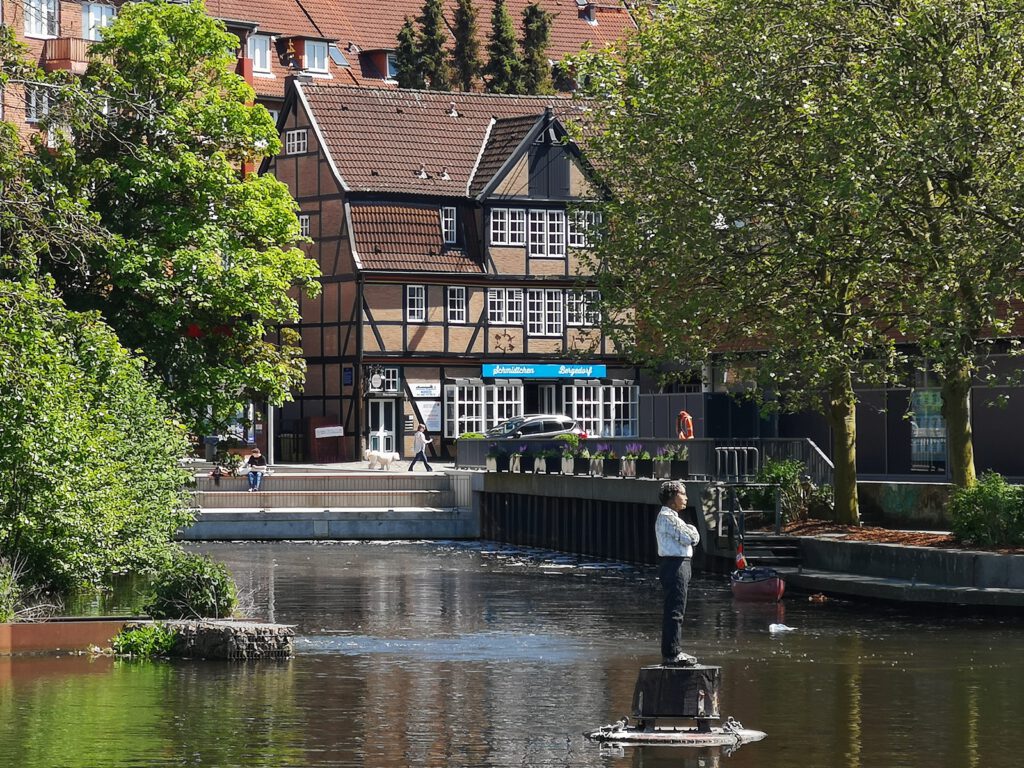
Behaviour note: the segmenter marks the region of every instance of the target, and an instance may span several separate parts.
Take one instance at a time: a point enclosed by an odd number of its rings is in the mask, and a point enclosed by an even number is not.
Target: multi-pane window
[[[563,292],[559,289],[528,289],[526,299],[526,321],[528,334],[534,336],[562,336],[564,323],[563,306]]]
[[[500,423],[523,413],[523,387],[521,383],[500,381],[493,384],[474,383],[446,384],[444,394],[444,435],[449,438],[458,437],[467,432],[483,432]]]
[[[600,317],[599,304],[600,292],[591,288],[582,292],[576,291],[567,292],[565,298],[565,304],[566,326],[596,326],[600,324]]]
[[[490,241],[492,245],[523,245],[526,241],[526,210],[517,208],[495,208],[490,210]]]
[[[562,412],[578,421],[581,427],[592,436],[609,437],[636,436],[638,428],[638,399],[639,387],[630,383],[624,384],[608,384],[575,382],[572,384],[563,386],[563,405]]]
[[[49,111],[49,93],[45,88],[33,87],[28,87],[25,91],[25,120],[29,123],[35,123],[46,117]]]
[[[521,325],[523,321],[523,288],[490,288],[488,292],[488,323],[492,325]]]
[[[88,40],[97,41],[102,39],[102,30],[113,23],[116,11],[113,6],[97,3],[86,3],[82,5],[83,21],[83,37]]]
[[[305,44],[306,69],[311,72],[326,73],[328,70],[328,43],[325,41],[317,41],[307,40]]]
[[[381,370],[381,381],[382,379],[381,390],[384,392],[398,392],[400,383],[399,370],[397,367],[386,367]]]
[[[310,237],[310,215],[299,215],[298,219],[299,221],[300,235],[304,237]]]
[[[251,35],[248,39],[248,56],[252,60],[254,72],[270,73],[271,69],[270,48],[271,41],[269,36],[265,35]]]
[[[424,322],[426,318],[426,290],[424,285],[410,285],[406,287],[406,322]]]
[[[444,244],[451,244],[456,242],[456,207],[445,206],[441,208],[441,224],[443,240]]]
[[[563,257],[566,252],[566,225],[565,212],[561,210],[530,209],[528,219],[528,252],[531,257]]]
[[[587,248],[593,243],[593,235],[600,220],[598,212],[577,210],[572,212],[568,220],[568,243],[571,248]]]
[[[308,142],[307,129],[297,129],[287,131],[285,135],[285,153],[289,155],[306,153],[308,146]]]
[[[58,0],[24,0],[25,18],[25,32],[26,36],[45,37],[57,36],[58,31]]]
[[[466,322],[466,291],[465,287],[447,287],[447,319],[449,323],[456,323],[461,324]]]

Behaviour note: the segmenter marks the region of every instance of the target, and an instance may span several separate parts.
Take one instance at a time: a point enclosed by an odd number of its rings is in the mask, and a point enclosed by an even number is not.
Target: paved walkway
[[[367,461],[357,461],[315,464],[309,463],[301,463],[275,464],[270,467],[271,471],[276,474],[286,473],[309,474],[317,474],[383,472],[389,471],[395,473],[400,471],[407,472],[410,459],[403,459],[396,466],[401,469],[381,470],[369,470]],[[421,474],[442,474],[447,469],[455,469],[454,460],[446,459],[430,459],[432,473],[428,473],[420,461],[411,472]],[[213,463],[202,460],[197,460],[186,463],[185,467],[196,474],[206,474],[212,471]]]

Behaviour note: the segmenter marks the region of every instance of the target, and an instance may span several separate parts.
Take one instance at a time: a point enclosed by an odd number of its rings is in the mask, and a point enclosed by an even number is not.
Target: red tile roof
[[[329,63],[329,71],[339,83],[378,86],[390,84],[382,78],[386,75],[370,63],[368,55],[360,56],[357,51],[394,50],[397,45],[397,35],[406,17],[416,19],[422,12],[423,0],[262,0],[258,3],[241,0],[207,0],[207,12],[218,19],[255,23],[259,33],[335,40],[349,62],[349,68]],[[567,54],[578,52],[587,41],[599,47],[625,37],[636,25],[620,0],[604,0],[596,8],[596,25],[581,17],[576,0],[536,0],[554,16],[548,55],[553,60],[559,60]],[[274,78],[256,78],[255,86],[258,94],[265,98],[283,98],[284,77],[290,72],[272,55]],[[477,0],[478,26],[483,54],[490,28],[491,0]],[[532,0],[506,0],[509,11],[519,30],[523,11]],[[451,29],[457,0],[445,0],[445,17]],[[348,48],[350,43],[355,45],[355,51]]]
[[[556,116],[575,109],[570,99],[557,97],[501,96],[488,94],[431,92],[396,89],[349,87],[315,81],[297,84],[323,136],[328,150],[343,180],[353,191],[396,192],[463,197],[467,196],[467,183],[480,155],[492,119],[527,116],[539,117],[547,105],[554,105]]]
[[[396,270],[479,274],[484,271],[461,248],[443,247],[440,223],[440,210],[438,206],[385,203],[354,203],[351,208],[352,228],[357,253],[365,270]]]

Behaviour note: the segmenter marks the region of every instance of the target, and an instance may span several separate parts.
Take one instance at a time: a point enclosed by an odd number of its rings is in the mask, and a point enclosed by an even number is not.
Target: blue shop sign
[[[582,378],[588,379],[606,377],[606,366],[602,364],[533,364],[519,363],[509,364],[483,364],[482,369],[482,377],[489,378]]]

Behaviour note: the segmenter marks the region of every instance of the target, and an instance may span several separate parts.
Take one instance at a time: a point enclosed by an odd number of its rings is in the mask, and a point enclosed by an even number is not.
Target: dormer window
[[[397,80],[398,74],[398,68],[397,53],[387,53],[386,59],[387,75],[387,80]]]
[[[305,67],[309,72],[322,73],[328,73],[328,43],[325,41],[319,41],[307,40],[305,43]]]
[[[84,39],[98,41],[102,39],[102,30],[112,24],[116,13],[114,6],[98,3],[86,3],[82,5],[83,21],[82,27]]]
[[[441,208],[441,225],[443,240],[444,244],[454,244],[457,238],[456,221],[456,207],[445,206]]]
[[[248,55],[252,62],[254,72],[267,73],[271,72],[270,53],[270,37],[266,35],[251,35],[248,39]]]

